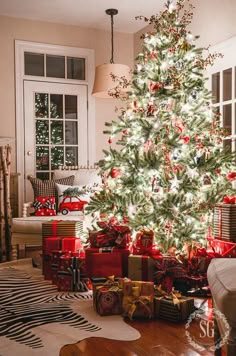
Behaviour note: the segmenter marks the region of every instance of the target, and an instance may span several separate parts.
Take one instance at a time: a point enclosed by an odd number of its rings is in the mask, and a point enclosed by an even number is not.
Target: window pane
[[[63,96],[58,94],[51,94],[50,97],[50,117],[53,118],[63,118]]]
[[[25,71],[25,75],[44,76],[44,56],[43,54],[31,53],[26,53],[28,52],[24,53],[24,59]]]
[[[223,108],[223,126],[226,130],[228,135],[230,135],[232,134],[231,117],[231,113],[232,109],[231,108],[231,104],[227,104],[229,105],[224,105]]]
[[[218,103],[220,99],[220,74],[219,72],[212,75],[212,89],[213,99],[213,103]]]
[[[78,148],[76,147],[66,147],[66,156],[65,165],[70,166],[70,165],[75,166],[73,165],[78,165]]]
[[[232,99],[232,68],[230,68],[228,69],[223,71],[223,101],[230,100]]]
[[[36,147],[36,170],[49,170],[49,147],[45,147],[40,146]]]
[[[48,94],[40,93],[35,93],[35,114],[36,118],[48,118]]]
[[[63,56],[46,55],[46,76],[48,77],[65,78],[65,57]]]
[[[85,80],[85,59],[83,58],[79,58],[67,57],[67,78],[70,79]]]
[[[49,125],[48,121],[44,120],[36,120],[36,144],[48,144],[49,142]]]
[[[65,95],[65,119],[77,119],[77,96],[71,95]]]
[[[63,147],[52,147],[51,152],[51,170],[59,168],[59,166],[65,165],[64,164],[64,151]]]
[[[49,172],[37,172],[36,175],[36,177],[42,180],[46,180],[50,179]]]
[[[73,121],[66,121],[65,124],[65,144],[69,144],[73,145],[78,144],[78,137],[77,122]]]
[[[231,151],[231,140],[229,139],[227,139],[223,141],[223,145],[224,149],[229,150],[227,151]]]
[[[51,124],[51,144],[63,144],[63,121],[59,120],[61,121],[51,121],[50,126]]]

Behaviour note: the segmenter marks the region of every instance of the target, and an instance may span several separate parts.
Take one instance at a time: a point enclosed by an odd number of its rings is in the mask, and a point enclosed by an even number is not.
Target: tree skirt
[[[49,282],[44,280],[40,270],[32,267],[31,259],[25,259],[7,263],[0,264],[0,356],[13,356],[17,355],[32,356],[36,355],[51,356],[57,356],[62,346],[75,343],[83,339],[91,337],[102,337],[116,340],[129,341],[138,339],[140,336],[139,332],[125,323],[121,316],[108,316],[102,317],[94,312],[92,302],[92,293],[58,292],[56,287]]]

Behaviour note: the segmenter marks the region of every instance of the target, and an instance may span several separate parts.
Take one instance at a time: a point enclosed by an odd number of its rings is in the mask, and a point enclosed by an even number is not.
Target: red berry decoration
[[[112,143],[112,139],[110,138],[109,137],[108,143],[111,144]]]
[[[113,168],[110,173],[111,178],[114,178],[112,179],[119,177],[121,175],[121,171],[119,169]]]
[[[232,172],[228,174],[227,177],[228,180],[232,181],[236,179],[236,172]]]

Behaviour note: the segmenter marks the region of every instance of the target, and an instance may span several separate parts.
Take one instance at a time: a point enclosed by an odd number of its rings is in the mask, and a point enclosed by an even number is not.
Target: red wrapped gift
[[[35,216],[55,216],[56,214],[56,208],[55,201],[55,197],[51,197],[50,196],[46,197],[36,197],[36,199],[34,203],[33,202],[33,206],[35,209]]]
[[[79,257],[79,255],[76,256],[76,254],[66,254],[62,256],[60,256],[59,261],[59,268],[58,266],[59,271],[67,271],[70,267],[72,263],[73,257],[75,257],[77,261],[77,268],[80,269],[80,275],[86,276],[85,259],[85,257]]]
[[[48,254],[52,252],[54,250],[61,250],[62,244],[62,238],[60,237],[48,237],[44,239],[43,244],[43,253]]]
[[[143,255],[144,256],[136,255],[129,255],[128,260],[128,276],[131,280],[142,281],[152,281],[153,279],[154,274],[155,270],[155,261],[151,257]]]
[[[44,277],[45,280],[51,280],[52,276],[51,261],[51,254],[44,254],[42,257],[42,270]]]
[[[115,275],[115,277],[127,277],[128,273],[128,258],[130,251],[126,249],[114,248],[109,247],[105,248],[89,248],[85,249],[86,261],[86,270],[89,277],[107,277],[111,275]],[[104,257],[96,257],[96,263],[102,264],[104,259],[107,263],[111,260],[111,265],[110,267],[114,266],[114,271],[117,273],[111,272],[111,268],[106,269],[99,265],[99,270],[96,271],[97,266],[91,264],[91,261],[95,262],[95,258],[91,260],[91,255],[95,254],[100,255]],[[118,259],[112,261],[112,257],[114,254],[118,254],[122,257],[119,261],[121,261],[121,266],[118,267],[121,268],[121,272],[117,269],[120,262],[118,263]],[[116,263],[116,268],[115,266]]]
[[[78,237],[64,237],[62,241],[62,250],[64,251],[68,251],[75,252],[83,248],[81,242],[80,238]]]
[[[94,308],[99,315],[113,315],[122,314],[122,301],[123,293],[122,289],[118,286],[118,282],[113,281],[108,279],[109,280],[102,285],[93,285],[93,302]]]
[[[217,253],[221,255],[221,257],[227,258],[225,257],[236,257],[236,243],[217,239],[210,238],[209,237],[208,242],[209,249],[211,249],[216,253]]]
[[[89,277],[107,277],[111,275],[113,275],[116,277],[121,277],[122,275],[122,257],[120,253],[94,253],[86,255],[86,270]]]

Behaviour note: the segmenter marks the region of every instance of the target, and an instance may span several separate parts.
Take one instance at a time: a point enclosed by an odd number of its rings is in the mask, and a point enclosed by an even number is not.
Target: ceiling
[[[165,0],[0,0],[0,15],[27,19],[44,21],[97,29],[110,30],[110,17],[104,13],[107,8],[113,8],[118,9],[118,15],[114,16],[114,31],[130,33],[134,33],[146,26],[145,22],[139,20],[135,20],[135,16],[142,15],[149,17],[156,14],[161,10],[164,9]]]

